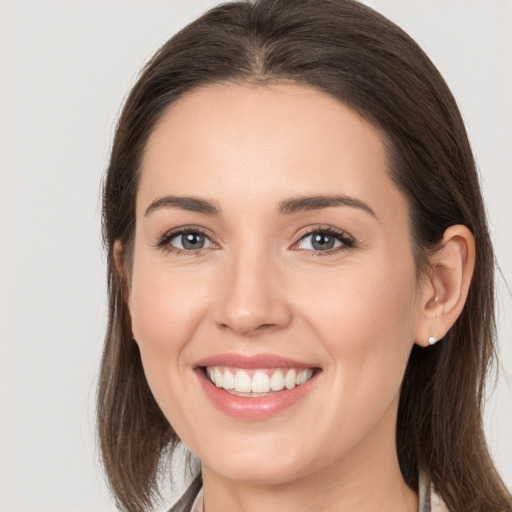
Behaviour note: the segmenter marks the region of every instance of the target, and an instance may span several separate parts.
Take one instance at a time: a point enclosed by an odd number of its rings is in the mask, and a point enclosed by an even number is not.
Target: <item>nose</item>
[[[221,299],[218,303],[214,315],[215,324],[222,328],[231,330],[239,335],[252,336],[285,328],[291,322],[292,316],[290,306],[286,298],[277,264],[261,252],[248,254],[246,251],[233,259],[227,267],[221,287]]]

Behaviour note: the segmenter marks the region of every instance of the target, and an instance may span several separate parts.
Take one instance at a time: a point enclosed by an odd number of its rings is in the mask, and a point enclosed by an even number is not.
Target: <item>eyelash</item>
[[[194,256],[199,255],[203,248],[196,250],[185,250],[174,247],[170,245],[171,240],[181,235],[194,234],[198,234],[202,235],[206,238],[211,241],[211,237],[204,231],[199,228],[192,227],[188,228],[179,228],[170,231],[164,234],[160,240],[156,244],[157,247],[172,253],[179,255]]]
[[[340,246],[330,249],[321,251],[319,250],[313,250],[303,249],[313,256],[325,256],[332,255],[339,252],[349,250],[355,247],[356,243],[355,239],[346,232],[342,230],[331,227],[318,226],[304,232],[300,235],[299,239],[294,245],[294,246],[298,244],[306,238],[313,235],[318,234],[330,236],[341,242]]]
[[[303,232],[296,243],[292,244],[295,246],[308,237],[315,234],[319,234],[333,237],[341,243],[340,246],[322,251],[318,250],[313,250],[305,249],[303,250],[314,256],[325,256],[354,248],[356,245],[356,240],[345,231],[330,227],[319,226],[304,232]],[[205,248],[194,250],[185,250],[174,247],[170,245],[171,240],[179,236],[190,234],[198,234],[202,235],[215,244],[215,243],[207,233],[201,229],[195,228],[180,228],[166,232],[156,244],[157,247],[177,255],[198,256]]]

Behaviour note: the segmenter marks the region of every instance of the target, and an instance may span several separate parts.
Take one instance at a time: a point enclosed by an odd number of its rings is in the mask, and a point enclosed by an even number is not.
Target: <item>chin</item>
[[[304,447],[304,443],[298,442],[284,442],[280,439],[254,439],[249,436],[238,442],[233,440],[227,445],[219,440],[213,450],[209,449],[203,451],[199,449],[196,454],[201,461],[203,468],[215,473],[227,479],[249,484],[266,485],[284,484],[298,479],[315,469],[315,462],[299,447]]]
[[[230,480],[253,485],[275,485],[284,484],[296,480],[302,476],[302,472],[297,470],[297,466],[286,461],[281,462],[270,459],[253,461],[245,460],[233,460],[229,458],[219,463],[209,466],[210,470],[223,477]]]

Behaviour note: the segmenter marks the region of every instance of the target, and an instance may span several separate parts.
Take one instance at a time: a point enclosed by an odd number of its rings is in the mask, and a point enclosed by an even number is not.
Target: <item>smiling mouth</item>
[[[223,389],[233,395],[247,397],[263,397],[283,391],[290,390],[303,384],[311,379],[315,373],[315,368],[281,368],[259,369],[243,369],[220,366],[208,366],[203,368],[208,380],[218,388]]]

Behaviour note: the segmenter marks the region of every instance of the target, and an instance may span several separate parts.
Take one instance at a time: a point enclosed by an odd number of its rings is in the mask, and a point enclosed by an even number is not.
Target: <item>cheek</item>
[[[331,365],[340,371],[335,372],[339,387],[349,388],[351,393],[359,399],[361,404],[373,400],[375,394],[387,394],[390,400],[398,391],[413,343],[416,305],[416,275],[413,260],[396,262],[392,259],[379,265],[367,265],[359,269],[353,268],[330,281],[328,290],[309,301],[309,321],[318,338],[322,340],[330,356]]]
[[[155,395],[159,394],[156,386],[164,379],[180,377],[186,367],[183,364],[183,354],[193,334],[204,315],[208,301],[208,287],[197,284],[205,281],[195,274],[192,279],[189,273],[177,273],[165,267],[165,263],[156,263],[143,255],[135,262],[132,278],[132,285],[129,301],[133,335],[139,347],[147,379]]]
[[[187,352],[191,340],[208,307],[208,286],[197,286],[197,279],[191,279],[189,274],[172,272],[167,268],[154,264],[154,261],[145,262],[142,256],[134,266],[130,299],[130,310],[133,334],[139,348],[145,375],[154,398],[177,432],[186,432],[194,418],[187,418],[187,406],[191,405],[190,379]],[[188,397],[184,403],[183,396]]]
[[[412,331],[414,320],[417,287],[414,262],[401,260],[399,264],[389,257],[388,260],[378,261],[371,265],[352,265],[342,269],[339,273],[331,272],[327,279],[318,280],[303,289],[301,309],[309,310],[311,319],[317,318],[314,322],[318,327],[334,334],[335,327],[344,337],[342,345],[350,345],[357,339],[364,337],[368,344],[380,344],[381,340],[400,338]],[[373,332],[376,336],[369,336]]]

